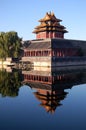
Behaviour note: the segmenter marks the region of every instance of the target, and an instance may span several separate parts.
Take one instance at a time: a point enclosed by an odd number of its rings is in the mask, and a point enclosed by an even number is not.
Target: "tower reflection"
[[[39,102],[40,106],[42,106],[46,111],[50,113],[54,113],[57,107],[58,107],[62,105],[62,100],[63,100],[67,97],[68,91],[67,93],[67,89],[70,89],[76,85],[78,85],[86,83],[86,70],[78,69],[73,69],[75,70],[69,69],[57,70],[53,68],[44,68],[44,70],[41,68],[37,68],[28,71],[24,70],[17,70],[13,69],[7,72],[6,70],[0,70],[0,95],[3,97],[9,96],[10,97],[14,97],[18,96],[19,92],[19,88],[25,84],[27,84],[31,89],[35,90],[33,93]]]
[[[63,70],[57,71],[53,69],[51,70],[50,71],[48,67],[48,70],[41,70],[41,72],[39,68],[39,70],[32,70],[28,72],[26,71],[22,71],[22,73],[24,77],[24,81],[23,81],[24,83],[29,85],[31,88],[35,90],[35,92],[33,92],[35,96],[39,101],[40,102],[40,106],[44,107],[46,111],[50,113],[54,113],[57,107],[58,107],[62,105],[61,101],[65,99],[68,93],[67,91],[66,93],[66,89],[71,89],[73,86],[81,84],[86,83],[86,72],[81,70]]]
[[[41,90],[43,89],[37,89],[37,92],[34,92],[35,97],[41,102],[40,105],[40,106],[44,107],[47,112],[54,113],[57,107],[63,104],[60,103],[61,101],[62,100],[66,97],[67,92],[64,92],[64,90],[45,90],[47,89]]]

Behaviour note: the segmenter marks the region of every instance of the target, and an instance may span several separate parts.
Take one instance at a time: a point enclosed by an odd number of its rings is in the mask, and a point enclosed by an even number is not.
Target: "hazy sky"
[[[44,17],[47,11],[48,12],[53,11],[56,17],[63,20],[60,24],[64,25],[69,32],[70,33],[65,34],[65,38],[69,39],[73,39],[86,40],[86,0],[0,0],[0,32],[3,31],[5,32],[10,31],[17,31],[19,36],[23,38],[23,40],[35,39],[35,34],[32,33],[32,32],[37,25],[39,25],[39,24],[38,20]]]

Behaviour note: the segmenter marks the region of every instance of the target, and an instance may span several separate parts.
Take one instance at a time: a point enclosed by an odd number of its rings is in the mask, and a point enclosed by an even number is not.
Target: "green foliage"
[[[0,35],[0,58],[3,58],[1,59],[8,57],[14,57],[15,58],[20,57],[21,53],[20,54],[21,50],[20,47],[21,49],[21,41],[22,39],[18,37],[18,36],[17,32],[13,31],[9,31],[11,32],[8,32],[4,33],[6,32],[1,32]]]
[[[21,73],[17,72],[9,73],[4,70],[0,70],[0,93],[3,97],[8,96],[9,96],[13,97],[18,96],[18,92],[20,87],[21,87],[22,77]]]

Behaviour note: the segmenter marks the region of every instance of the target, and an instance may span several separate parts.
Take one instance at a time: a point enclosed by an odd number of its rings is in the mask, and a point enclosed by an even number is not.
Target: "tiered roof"
[[[64,26],[60,25],[60,23],[62,20],[56,18],[56,16],[54,14],[54,13],[49,12],[51,13],[46,13],[45,17],[39,20],[40,24],[39,26],[36,26],[34,31],[33,32],[33,33],[37,33],[47,31],[56,31],[65,33],[68,31],[66,31]]]
[[[40,105],[40,106],[44,107],[47,112],[54,113],[57,107],[58,107],[63,104],[60,103],[60,102],[62,99],[63,101],[67,93],[65,92],[63,91],[65,90],[57,90],[55,91],[43,89],[38,89],[38,91],[36,92],[34,92],[35,97],[41,102]]]

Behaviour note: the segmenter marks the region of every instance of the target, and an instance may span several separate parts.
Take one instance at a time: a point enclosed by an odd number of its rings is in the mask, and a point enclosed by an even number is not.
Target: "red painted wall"
[[[41,32],[37,34],[36,35],[36,39],[40,39],[53,38],[64,38],[64,34],[60,32]]]

